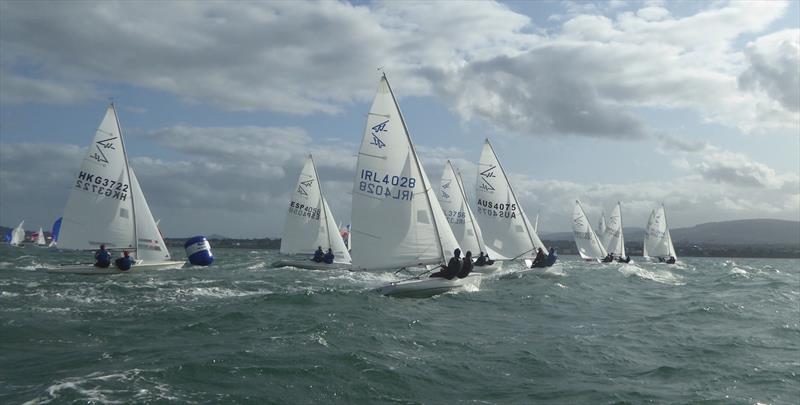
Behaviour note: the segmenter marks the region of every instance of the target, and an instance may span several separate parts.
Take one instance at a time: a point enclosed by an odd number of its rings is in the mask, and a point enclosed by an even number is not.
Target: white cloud
[[[762,91],[777,101],[788,111],[800,112],[800,29],[790,29],[763,36],[748,44],[745,52],[749,66],[739,77],[739,85],[746,90]]]

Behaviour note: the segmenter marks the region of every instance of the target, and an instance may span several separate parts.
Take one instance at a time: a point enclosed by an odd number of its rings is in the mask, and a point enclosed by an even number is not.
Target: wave
[[[673,285],[684,285],[686,284],[681,276],[674,274],[667,270],[659,269],[649,270],[638,266],[634,264],[625,264],[619,267],[618,271],[627,277],[635,276],[642,279],[649,280],[664,284]]]

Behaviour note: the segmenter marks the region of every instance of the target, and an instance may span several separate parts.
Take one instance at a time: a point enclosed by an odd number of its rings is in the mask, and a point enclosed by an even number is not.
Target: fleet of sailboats
[[[538,235],[539,213],[530,222],[489,140],[485,141],[478,164],[474,205],[470,203],[460,174],[448,159],[436,194],[419,158],[389,82],[384,74],[381,78],[369,112],[357,158],[350,225],[346,229],[338,226],[323,192],[313,157],[309,155],[292,192],[279,253],[288,256],[273,265],[313,269],[331,269],[417,271],[417,275],[382,286],[376,290],[385,295],[412,296],[430,296],[480,282],[480,272],[496,270],[502,262],[524,258],[525,267],[530,267],[532,258],[539,250],[548,251]],[[173,268],[183,266],[185,262],[172,260],[134,172],[129,163],[114,103],[108,109],[83,160],[62,216],[53,225],[50,246],[62,249],[93,251],[104,245],[112,251],[129,250],[135,259],[132,270]],[[596,234],[579,200],[575,200],[572,219],[573,233],[579,256],[585,260],[600,261],[611,258],[627,263],[630,259],[625,248],[621,203],[617,202],[608,218],[602,212]],[[643,254],[645,258],[674,264],[676,257],[663,204],[652,212],[646,227]],[[475,268],[474,273],[464,278],[426,277],[430,273],[446,263],[456,249],[472,253],[473,260],[482,252],[495,261],[495,265]],[[108,274],[121,272],[115,268],[99,269],[87,263],[46,268],[51,273]],[[24,240],[23,221],[6,236],[12,246],[19,246]],[[317,248],[332,251],[333,263],[311,261],[309,256]],[[41,227],[35,242],[39,247],[48,244]]]

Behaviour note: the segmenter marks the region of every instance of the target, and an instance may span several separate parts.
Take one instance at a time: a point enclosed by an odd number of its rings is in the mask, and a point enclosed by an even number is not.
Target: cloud
[[[737,186],[761,188],[771,188],[776,189],[782,187],[785,180],[778,176],[775,171],[764,164],[753,161],[746,156],[742,154],[724,151],[717,151],[705,155],[702,162],[696,165],[696,170],[705,178],[711,181],[731,184]]]
[[[739,77],[739,86],[745,90],[765,92],[768,96],[779,102],[786,110],[796,112],[800,111],[800,29],[791,29],[777,32],[761,37],[747,45],[745,52],[749,66]]]

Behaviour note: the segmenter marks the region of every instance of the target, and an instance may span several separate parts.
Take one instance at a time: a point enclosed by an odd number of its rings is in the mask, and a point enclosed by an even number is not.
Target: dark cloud
[[[739,86],[746,90],[763,90],[771,97],[779,102],[786,110],[796,112],[800,111],[800,30],[794,29],[774,33],[760,38],[748,45],[745,52],[749,66],[738,78]]]

